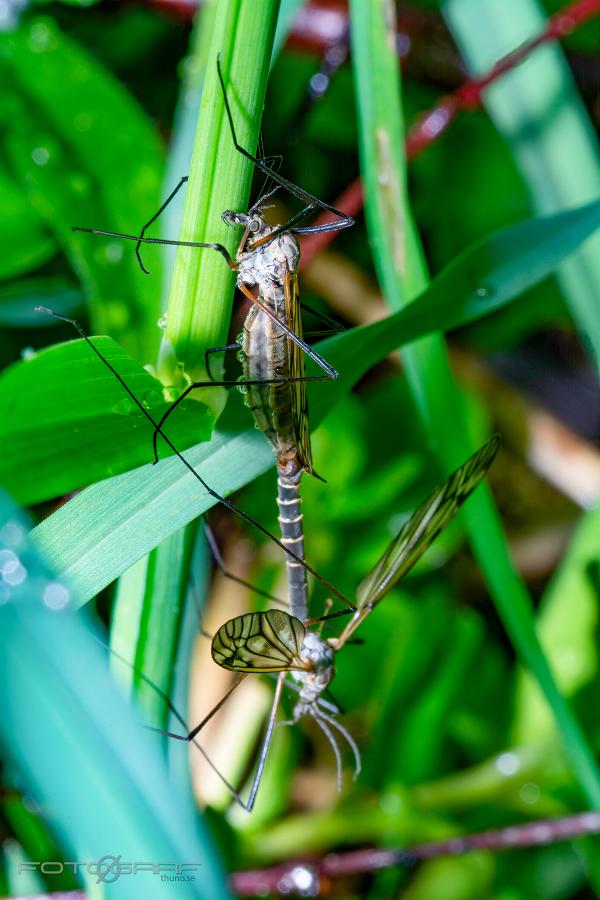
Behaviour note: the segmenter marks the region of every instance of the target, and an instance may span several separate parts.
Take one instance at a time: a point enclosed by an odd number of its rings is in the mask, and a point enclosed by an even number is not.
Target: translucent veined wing
[[[305,375],[304,352],[295,342],[288,338],[289,372],[290,378],[295,379],[291,382],[293,427],[299,463],[308,472],[313,473],[311,442],[308,423],[308,406],[306,382],[301,380]],[[302,324],[297,274],[289,272],[285,277],[284,282],[285,308],[286,312],[286,324],[298,337],[302,338]]]
[[[464,502],[484,477],[498,450],[500,439],[499,435],[495,435],[476,452],[423,502],[404,525],[373,569],[359,586],[356,597],[359,610],[376,605],[395,583],[409,571],[441,531],[449,524]]]
[[[306,630],[302,622],[285,612],[278,610],[268,610],[264,612],[247,613],[229,620],[219,628],[213,639],[211,649],[213,660],[222,667],[240,673],[278,672],[295,669],[305,670],[310,666],[300,658]]]

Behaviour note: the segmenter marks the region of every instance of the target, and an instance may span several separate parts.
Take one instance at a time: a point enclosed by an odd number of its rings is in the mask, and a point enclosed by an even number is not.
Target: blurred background
[[[363,642],[340,655],[333,694],[363,754],[363,772],[354,784],[348,771],[338,797],[334,760],[324,736],[309,725],[278,730],[255,812],[248,817],[191,754],[192,785],[228,871],[257,868],[302,856],[358,847],[407,845],[579,811],[587,805],[561,750],[548,709],[524,673],[472,557],[460,521],[452,525],[359,633]],[[108,334],[143,366],[154,367],[173,255],[153,248],[144,256],[153,276],[141,274],[130,246],[71,233],[72,224],[136,233],[188,168],[200,95],[204,12],[195,2],[0,2],[0,196],[0,357],[4,369],[74,335],[69,327],[32,311],[37,303],[78,319],[90,334]],[[417,0],[395,6],[405,128],[409,135],[409,198],[430,272],[434,277],[473,243],[513,223],[584,204],[600,197],[600,5],[576,3],[563,40],[533,52],[483,96],[468,99],[463,87],[525,41],[542,33],[563,3]],[[503,447],[489,475],[514,565],[532,595],[544,650],[596,753],[600,747],[598,629],[600,405],[596,368],[598,349],[588,325],[598,314],[600,259],[597,239],[508,307],[447,336],[452,370],[460,387],[470,435],[501,431]],[[355,89],[347,4],[340,0],[310,0],[284,5],[260,131],[266,154],[283,154],[282,174],[317,196],[356,215],[357,226],[328,240],[303,242],[302,297],[349,329],[387,315],[362,214]],[[373,367],[313,433],[315,467],[328,483],[303,479],[307,559],[349,597],[406,516],[441,479],[433,441],[418,416],[397,354]],[[589,868],[595,845],[556,843],[551,846],[442,859],[325,882],[321,891],[344,897],[577,899],[598,895],[600,883]],[[187,653],[192,654],[188,721],[197,722],[227,688],[228,678],[208,660],[209,641],[188,637],[200,625],[210,634],[225,620],[263,601],[211,569],[200,531],[187,533],[181,596],[187,596]],[[5,850],[0,893],[17,897],[16,860],[65,857],[45,814],[12,759],[0,784],[0,839]],[[239,784],[251,768],[271,687],[257,682],[229,704],[202,744],[215,764]],[[272,594],[285,596],[284,573],[278,549],[217,506],[209,516],[227,568]],[[272,469],[237,494],[234,501],[270,530],[277,531]],[[69,498],[36,494],[36,471],[25,468],[19,493],[37,524]],[[100,593],[87,612],[101,630],[109,629],[128,589],[124,580]],[[453,121],[443,133],[418,126],[425,111],[444,116],[443,97],[459,97]],[[30,894],[77,887],[66,875],[32,881]],[[171,204],[157,233],[176,238],[182,203]],[[177,743],[166,750],[183,778],[188,749]],[[272,216],[282,222],[296,207],[283,194]],[[327,592],[315,582],[311,601],[315,616],[321,613]],[[230,334],[237,335],[247,308],[238,302]],[[4,383],[3,415],[9,418],[15,399]],[[152,706],[152,688],[141,687]]]

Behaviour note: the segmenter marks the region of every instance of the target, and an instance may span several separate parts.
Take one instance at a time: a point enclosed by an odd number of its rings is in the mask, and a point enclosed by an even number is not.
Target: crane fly
[[[244,232],[234,261],[223,244],[146,238],[146,231],[158,218],[189,178],[184,176],[159,209],[143,227],[137,236],[76,227],[76,231],[105,235],[136,242],[136,254],[142,271],[149,275],[141,256],[141,244],[152,243],[211,249],[219,252],[237,276],[237,287],[253,303],[245,321],[241,344],[207,350],[206,367],[210,380],[191,382],[160,420],[153,436],[154,460],[158,461],[157,439],[160,427],[189,393],[200,388],[236,385],[246,390],[246,402],[252,411],[258,427],[270,441],[277,457],[279,520],[284,544],[295,549],[286,557],[291,613],[303,619],[307,614],[307,591],[306,568],[294,558],[304,559],[304,541],[299,487],[302,472],[314,474],[307,417],[306,381],[334,380],[339,372],[303,341],[297,273],[300,252],[296,235],[339,230],[355,224],[353,218],[322,201],[285,178],[262,158],[251,154],[238,141],[220,63],[217,56],[217,71],[233,146],[276,186],[261,198],[247,214],[225,211],[221,216],[226,223],[243,225]],[[303,209],[282,225],[269,226],[261,214],[266,202],[279,188],[284,188],[305,203]],[[243,364],[243,377],[234,382],[214,379],[210,374],[209,353],[238,348]],[[319,209],[333,213],[337,220],[314,226],[302,226],[302,222]],[[322,369],[323,375],[305,376],[304,353]],[[257,298],[248,288],[258,286]]]
[[[216,664],[241,676],[202,721],[185,735],[167,733],[176,739],[195,743],[206,756],[196,739],[203,728],[249,674],[268,674],[276,676],[277,684],[257,766],[248,798],[245,802],[214,765],[210,764],[237,803],[250,813],[253,808],[276,723],[277,712],[284,685],[295,691],[298,695],[290,724],[310,715],[326,737],[335,755],[339,790],[342,782],[342,762],[336,734],[344,738],[355,757],[355,777],[359,774],[361,762],[359,749],[351,734],[337,719],[340,709],[323,697],[335,674],[335,658],[363,621],[397,582],[411,569],[442,530],[446,528],[469,496],[485,476],[498,450],[500,439],[495,434],[423,502],[402,527],[373,568],[359,586],[356,593],[356,608],[349,622],[337,637],[323,638],[308,627],[331,617],[303,621],[285,611],[273,609],[236,616],[223,624],[212,639],[211,654]],[[186,727],[183,718],[169,705],[181,724]]]
[[[287,179],[275,169],[267,165],[265,157],[256,157],[238,142],[219,57],[216,58],[217,71],[232,140],[235,149],[275,184],[275,188],[263,195],[247,214],[229,211],[223,212],[222,217],[227,224],[242,224],[245,230],[234,261],[225,246],[219,243],[187,241],[145,237],[146,231],[158,218],[189,178],[184,176],[159,209],[145,224],[138,235],[127,234],[74,226],[73,231],[106,236],[135,242],[137,258],[143,271],[148,274],[140,254],[142,244],[157,244],[202,249],[211,249],[221,254],[230,268],[237,273],[237,283],[239,290],[279,328],[296,347],[311,358],[326,374],[307,378],[304,374],[304,366],[294,359],[287,377],[283,374],[271,380],[274,385],[286,380],[298,383],[308,380],[330,380],[338,377],[337,371],[303,341],[298,305],[297,276],[299,249],[295,235],[337,231],[354,225],[352,217],[321,200]],[[283,224],[269,227],[260,214],[266,202],[279,188],[285,189],[304,203],[304,207]],[[287,273],[289,280],[287,316],[280,314],[260,297],[261,288],[267,291],[272,280],[282,285]],[[320,209],[336,215],[336,221],[310,226],[301,226],[302,221]],[[206,382],[195,382],[190,384],[174,404],[173,408],[193,389],[210,386],[229,386],[232,382],[213,380]],[[234,383],[250,386],[261,383],[252,379]],[[259,298],[250,291],[248,285],[259,285]],[[231,346],[222,348],[213,348],[208,353],[227,349]],[[156,461],[156,436],[155,432],[154,448]],[[305,470],[312,471],[310,465]]]

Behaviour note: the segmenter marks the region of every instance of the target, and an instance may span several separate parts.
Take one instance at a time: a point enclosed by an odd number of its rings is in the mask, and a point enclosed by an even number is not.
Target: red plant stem
[[[476,850],[503,850],[544,845],[600,832],[600,812],[584,812],[560,818],[541,820],[501,829],[487,831],[442,841],[420,844],[406,850],[394,849],[366,849],[328,855],[321,860],[307,859],[284,863],[267,869],[234,873],[230,880],[231,888],[236,894],[247,897],[262,896],[269,893],[282,893],[287,896],[296,894],[314,896],[327,892],[331,878],[367,873],[398,866],[411,866],[420,860],[449,855],[457,855]]]
[[[501,58],[485,75],[468,81],[451,94],[442,97],[430,110],[419,116],[407,135],[405,151],[408,162],[439,138],[461,110],[474,108],[480,105],[483,91],[491,84],[522,62],[536,49],[545,44],[562,38],[576,29],[589,19],[600,13],[600,0],[576,0],[553,15],[541,33]],[[315,255],[326,247],[334,238],[337,232],[326,232],[307,236],[302,242],[302,265],[306,266]],[[362,196],[359,178],[346,189],[334,204],[339,209],[353,216],[357,214],[363,204],[356,206]],[[321,224],[331,220],[331,214],[325,213],[316,219],[315,224]],[[349,198],[354,202],[352,210],[343,205]]]
[[[398,866],[412,866],[420,860],[480,850],[502,850],[545,845],[600,832],[600,812],[583,812],[560,818],[540,820],[506,828],[486,831],[442,841],[420,844],[407,850],[375,848],[329,854],[320,860],[307,858],[290,861],[269,868],[235,873],[230,877],[230,886],[233,892],[243,897],[257,897],[273,894],[316,896],[329,892],[332,878],[368,873]],[[39,900],[85,900],[86,894],[78,891],[70,891],[58,894],[35,895]],[[27,900],[17,896],[14,900]]]

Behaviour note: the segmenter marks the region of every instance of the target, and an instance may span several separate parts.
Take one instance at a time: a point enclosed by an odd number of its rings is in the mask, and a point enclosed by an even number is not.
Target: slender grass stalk
[[[227,208],[246,209],[252,173],[251,166],[234,147],[215,66],[218,57],[228,90],[228,96],[234,115],[237,137],[243,147],[253,150],[257,141],[279,1],[263,3],[259,16],[252,0],[223,0],[202,11],[193,43],[191,66],[201,95],[180,235],[181,239],[225,243],[234,256],[235,234],[222,223],[220,212]],[[122,577],[117,594],[111,637],[112,647],[165,693],[169,694],[178,650],[180,614],[187,587],[190,549],[196,530],[193,525],[176,532]],[[226,343],[234,278],[220,254],[209,249],[177,248],[167,310],[167,327],[161,349],[161,373],[171,383],[176,383],[182,367],[186,378],[199,379],[205,378],[204,357],[205,349]],[[136,695],[141,695],[148,722],[166,728],[168,711],[163,702],[136,673],[117,663]],[[189,155],[180,138],[190,134],[190,116],[185,114],[188,85],[184,84],[179,121],[184,135],[177,134],[172,153],[180,160]],[[201,400],[211,402],[210,393],[202,391]],[[212,393],[213,404],[223,396]]]
[[[238,152],[233,145],[217,74],[216,61],[219,56],[239,142],[252,153],[256,147],[279,3],[278,0],[263,0],[258,10],[255,0],[221,0],[214,13],[213,30],[186,193],[186,199],[180,234],[180,240],[223,243],[234,256],[237,236],[221,221],[221,214],[225,209],[246,210],[252,173],[250,164]],[[178,383],[181,367],[187,377],[195,380],[206,378],[204,356],[206,349],[225,344],[229,324],[234,278],[222,257],[210,249],[178,248],[167,308],[167,325],[161,349],[160,369],[162,377],[172,383]]]
[[[405,197],[405,168],[402,152],[404,140],[399,91],[399,73],[394,43],[395,24],[392,3],[364,3],[359,0],[351,0],[351,35],[361,138],[360,146],[366,197],[367,222],[374,250],[375,265],[382,288],[392,308],[397,309],[409,303],[426,282],[427,276]],[[556,684],[535,632],[531,602],[527,591],[511,565],[499,517],[488,489],[483,486],[464,509],[464,515],[471,543],[501,618],[519,656],[538,682],[551,709],[574,774],[591,806],[600,805],[600,774],[585,738]],[[415,343],[401,353],[418,411],[425,422],[444,471],[448,472],[468,456],[474,447],[466,431],[460,392],[452,379],[443,338],[434,335]]]

